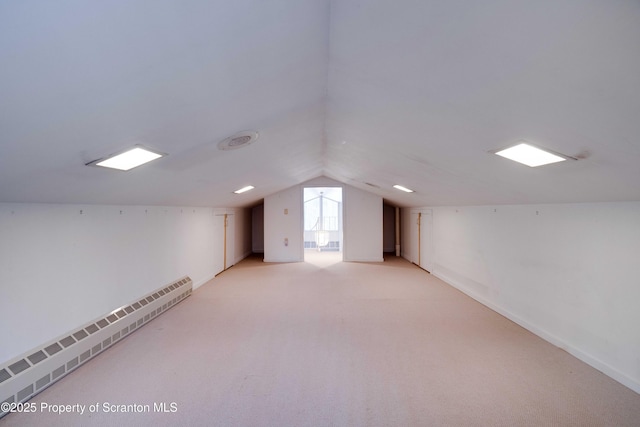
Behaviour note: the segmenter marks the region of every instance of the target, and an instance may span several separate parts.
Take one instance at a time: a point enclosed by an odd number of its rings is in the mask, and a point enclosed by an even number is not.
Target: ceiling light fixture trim
[[[244,131],[234,134],[234,135],[223,140],[218,143],[218,149],[225,151],[234,150],[248,146],[257,141],[259,137],[259,133],[255,131]]]
[[[88,166],[92,166],[101,167],[123,171],[128,171],[157,159],[167,156],[167,154],[149,148],[139,144],[127,149],[93,161],[85,164]]]

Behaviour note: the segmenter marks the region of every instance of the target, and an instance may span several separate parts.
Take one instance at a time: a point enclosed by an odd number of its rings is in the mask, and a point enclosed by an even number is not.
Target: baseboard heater
[[[63,335],[0,366],[0,398],[2,403],[17,404],[24,402],[105,350],[187,297],[192,293],[193,285],[191,279],[186,276],[167,286],[152,292],[141,299],[116,309],[107,315],[102,316],[70,333]],[[11,411],[0,411],[0,419]]]

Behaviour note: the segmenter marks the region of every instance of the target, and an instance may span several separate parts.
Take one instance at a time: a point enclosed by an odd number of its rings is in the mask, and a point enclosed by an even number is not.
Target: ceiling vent
[[[257,140],[259,136],[258,132],[252,131],[244,131],[236,134],[218,143],[218,149],[223,150],[233,150],[241,148],[247,146],[251,144]]]

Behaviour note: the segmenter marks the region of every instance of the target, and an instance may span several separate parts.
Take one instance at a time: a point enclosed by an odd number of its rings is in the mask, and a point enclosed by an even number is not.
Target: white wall
[[[402,236],[401,255],[408,260],[426,270],[430,272],[433,267],[432,263],[433,259],[432,214],[432,210],[425,208],[408,208],[401,210],[401,232]],[[420,236],[418,239],[418,232]]]
[[[344,261],[383,262],[383,199],[379,196],[344,184],[343,192],[344,196]]]
[[[556,345],[564,349],[636,391],[640,393],[640,308],[640,282],[638,270],[640,255],[640,203],[614,203],[473,207],[433,207],[433,273],[447,282]]]
[[[1,203],[0,208],[0,323],[0,362],[8,360],[168,283],[186,275],[191,277],[196,288],[222,270],[222,221],[218,221],[212,209],[194,208],[122,206],[19,204]]]
[[[343,187],[344,228],[343,233],[344,238],[343,259],[347,261],[361,261],[378,262],[383,261],[383,202],[381,197],[338,182],[325,177],[321,177],[306,182],[265,198],[264,208],[265,262],[295,262],[304,260],[303,235],[303,209],[302,202],[303,188],[309,186]],[[289,246],[285,247],[283,241],[286,236],[289,240]],[[288,209],[288,215],[284,215],[284,209]]]
[[[413,248],[417,245],[417,238],[415,234],[417,231],[417,226],[414,227],[414,225],[411,214],[411,209],[407,208],[400,208],[401,224],[401,236],[400,240],[401,244],[401,256],[411,262],[414,262],[414,257],[417,257],[417,248],[415,249],[416,255]]]
[[[298,262],[304,260],[303,248],[302,197],[302,189],[299,185],[264,198],[264,262]],[[285,247],[285,239],[289,241]]]

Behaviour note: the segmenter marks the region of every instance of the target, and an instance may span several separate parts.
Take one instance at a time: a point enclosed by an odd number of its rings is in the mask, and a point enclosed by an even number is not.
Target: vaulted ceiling
[[[237,207],[249,205],[272,193],[322,175],[378,194],[401,206],[544,203],[640,200],[640,2],[633,0],[486,0],[477,2],[449,0],[352,0],[64,1],[37,0],[0,2],[0,202],[84,203]],[[488,153],[523,139],[580,160],[531,169]],[[84,163],[141,143],[169,154],[166,158],[125,173],[88,167]],[[256,130],[261,135],[256,143],[235,151],[218,151],[216,143],[242,130]],[[231,191],[251,183],[257,189],[239,196]],[[393,189],[392,184],[402,184],[417,191],[409,195]]]

